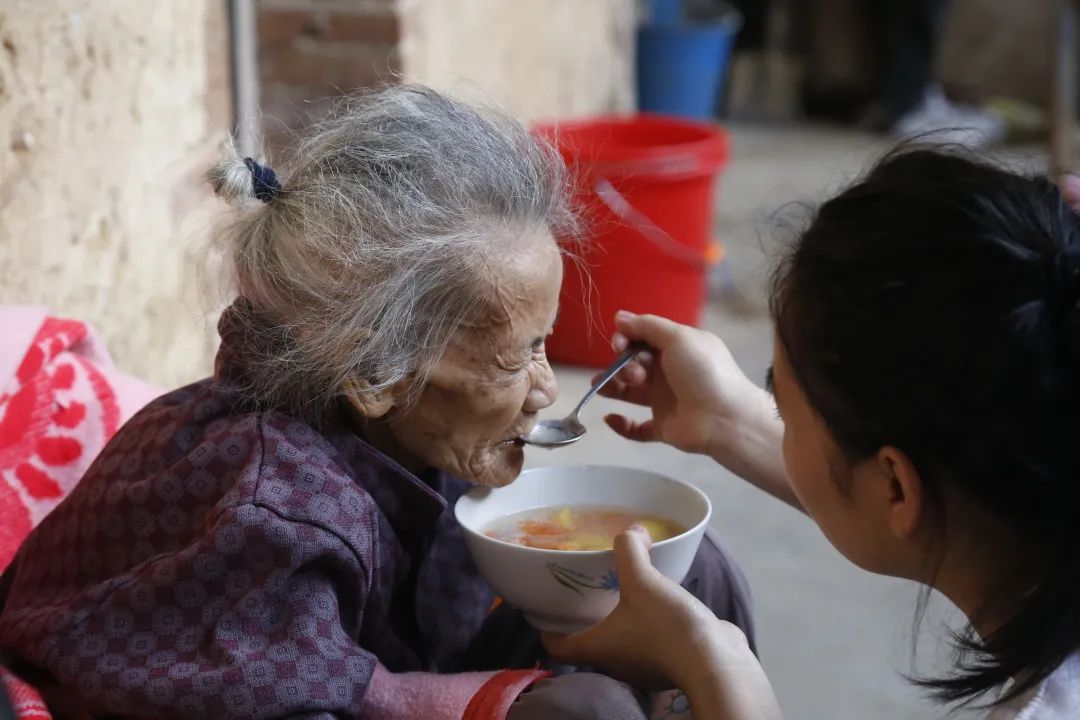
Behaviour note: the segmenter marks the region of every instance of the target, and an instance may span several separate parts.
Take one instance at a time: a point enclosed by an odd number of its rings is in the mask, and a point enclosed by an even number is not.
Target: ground
[[[955,620],[955,610],[939,597],[933,598],[919,646],[919,661],[913,666],[911,632],[920,588],[911,582],[870,575],[847,562],[828,543],[807,517],[758,491],[705,458],[684,454],[667,447],[636,445],[620,439],[603,425],[601,418],[614,404],[602,399],[587,407],[582,416],[591,433],[575,447],[553,451],[531,450],[530,465],[603,463],[648,468],[697,484],[708,493],[714,505],[713,525],[748,575],[754,594],[761,657],[787,716],[793,720],[914,720],[946,715],[902,677],[915,671],[929,672],[936,662],[948,661],[940,641],[942,620]],[[720,275],[702,325],[722,336],[750,377],[761,380],[770,360],[772,337],[764,302],[764,283],[771,261],[801,211],[789,202],[817,203],[852,179],[868,161],[887,147],[879,138],[818,128],[733,128],[733,159],[724,172],[718,190],[717,236],[726,244],[736,296],[724,291]],[[549,416],[564,416],[586,390],[591,372],[560,366],[561,397]],[[1038,164],[1038,155],[1018,157]]]

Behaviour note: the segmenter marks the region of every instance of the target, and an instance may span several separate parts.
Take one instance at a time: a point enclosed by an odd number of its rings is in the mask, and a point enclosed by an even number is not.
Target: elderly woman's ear
[[[342,393],[351,406],[360,414],[367,419],[378,419],[384,417],[394,407],[397,390],[395,386],[380,388],[375,388],[366,380],[356,377],[347,380],[342,388]]]
[[[359,415],[369,420],[380,419],[388,414],[402,395],[408,382],[402,382],[376,387],[356,371],[345,380],[341,388],[341,394]],[[351,328],[344,333],[344,344],[353,347],[369,342],[373,333],[366,329]]]

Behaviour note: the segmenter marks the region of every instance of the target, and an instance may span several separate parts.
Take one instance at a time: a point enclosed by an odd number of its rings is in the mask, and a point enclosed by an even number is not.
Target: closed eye
[[[547,340],[554,332],[554,326],[545,336],[536,338],[532,343],[531,348],[534,353],[539,353],[543,351]]]
[[[537,338],[534,342],[532,347],[534,351],[538,353],[543,350],[547,339],[553,335],[555,329],[558,325],[561,314],[561,306],[558,306],[551,327],[546,334],[545,337]]]

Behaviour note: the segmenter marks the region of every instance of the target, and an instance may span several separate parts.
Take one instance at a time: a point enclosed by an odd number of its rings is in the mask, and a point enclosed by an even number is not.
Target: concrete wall
[[[57,314],[84,319],[99,328],[120,367],[162,385],[176,385],[209,372],[216,337],[208,311],[214,303],[198,283],[199,253],[220,207],[202,186],[200,175],[210,162],[231,115],[228,86],[225,3],[220,0],[3,0],[0,4],[0,303],[45,303]],[[319,99],[402,75],[497,102],[530,120],[631,108],[633,0],[259,0],[263,92],[269,128],[295,126],[320,110]]]
[[[203,241],[214,204],[198,180],[229,117],[224,3],[214,0],[155,1],[135,0],[4,0],[0,5],[0,303],[46,303],[55,313],[89,321],[101,331],[120,367],[167,386],[195,378],[209,370],[214,336],[207,324],[195,281],[194,248]]]
[[[634,109],[633,44],[635,1],[629,0],[400,0],[402,39],[400,47],[401,65],[406,77],[463,95],[494,100],[524,119],[539,120]]]
[[[404,79],[425,83],[464,96],[499,103],[528,121],[633,109],[633,40],[635,0],[258,0],[261,86],[265,130],[271,147],[289,146],[292,133],[324,112],[334,97],[357,89]]]
[[[394,80],[401,67],[397,47],[400,37],[399,19],[395,0],[257,0],[261,99],[265,120],[264,129],[272,145],[288,145],[291,133],[325,112],[334,98],[342,93]]]

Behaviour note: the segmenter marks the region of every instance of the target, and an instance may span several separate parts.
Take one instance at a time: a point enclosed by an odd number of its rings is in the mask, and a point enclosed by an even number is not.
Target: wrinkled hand
[[[741,371],[725,344],[715,335],[656,316],[621,313],[616,318],[617,331],[613,343],[617,351],[623,351],[631,341],[641,341],[652,347],[656,353],[643,353],[600,391],[603,396],[649,407],[653,417],[643,422],[635,422],[618,413],[604,419],[620,435],[636,441],[660,441],[689,452],[711,453],[726,424],[737,424],[744,415],[758,411],[762,403],[770,403],[766,395]]]
[[[600,623],[578,634],[567,636],[542,634],[543,643],[554,659],[570,663],[593,665],[639,688],[656,690],[682,686],[711,661],[736,665],[757,664],[744,635],[737,627],[716,618],[709,609],[684,589],[652,567],[649,557],[650,537],[643,528],[636,526],[614,538],[614,554],[620,587],[620,601],[615,610]]]

